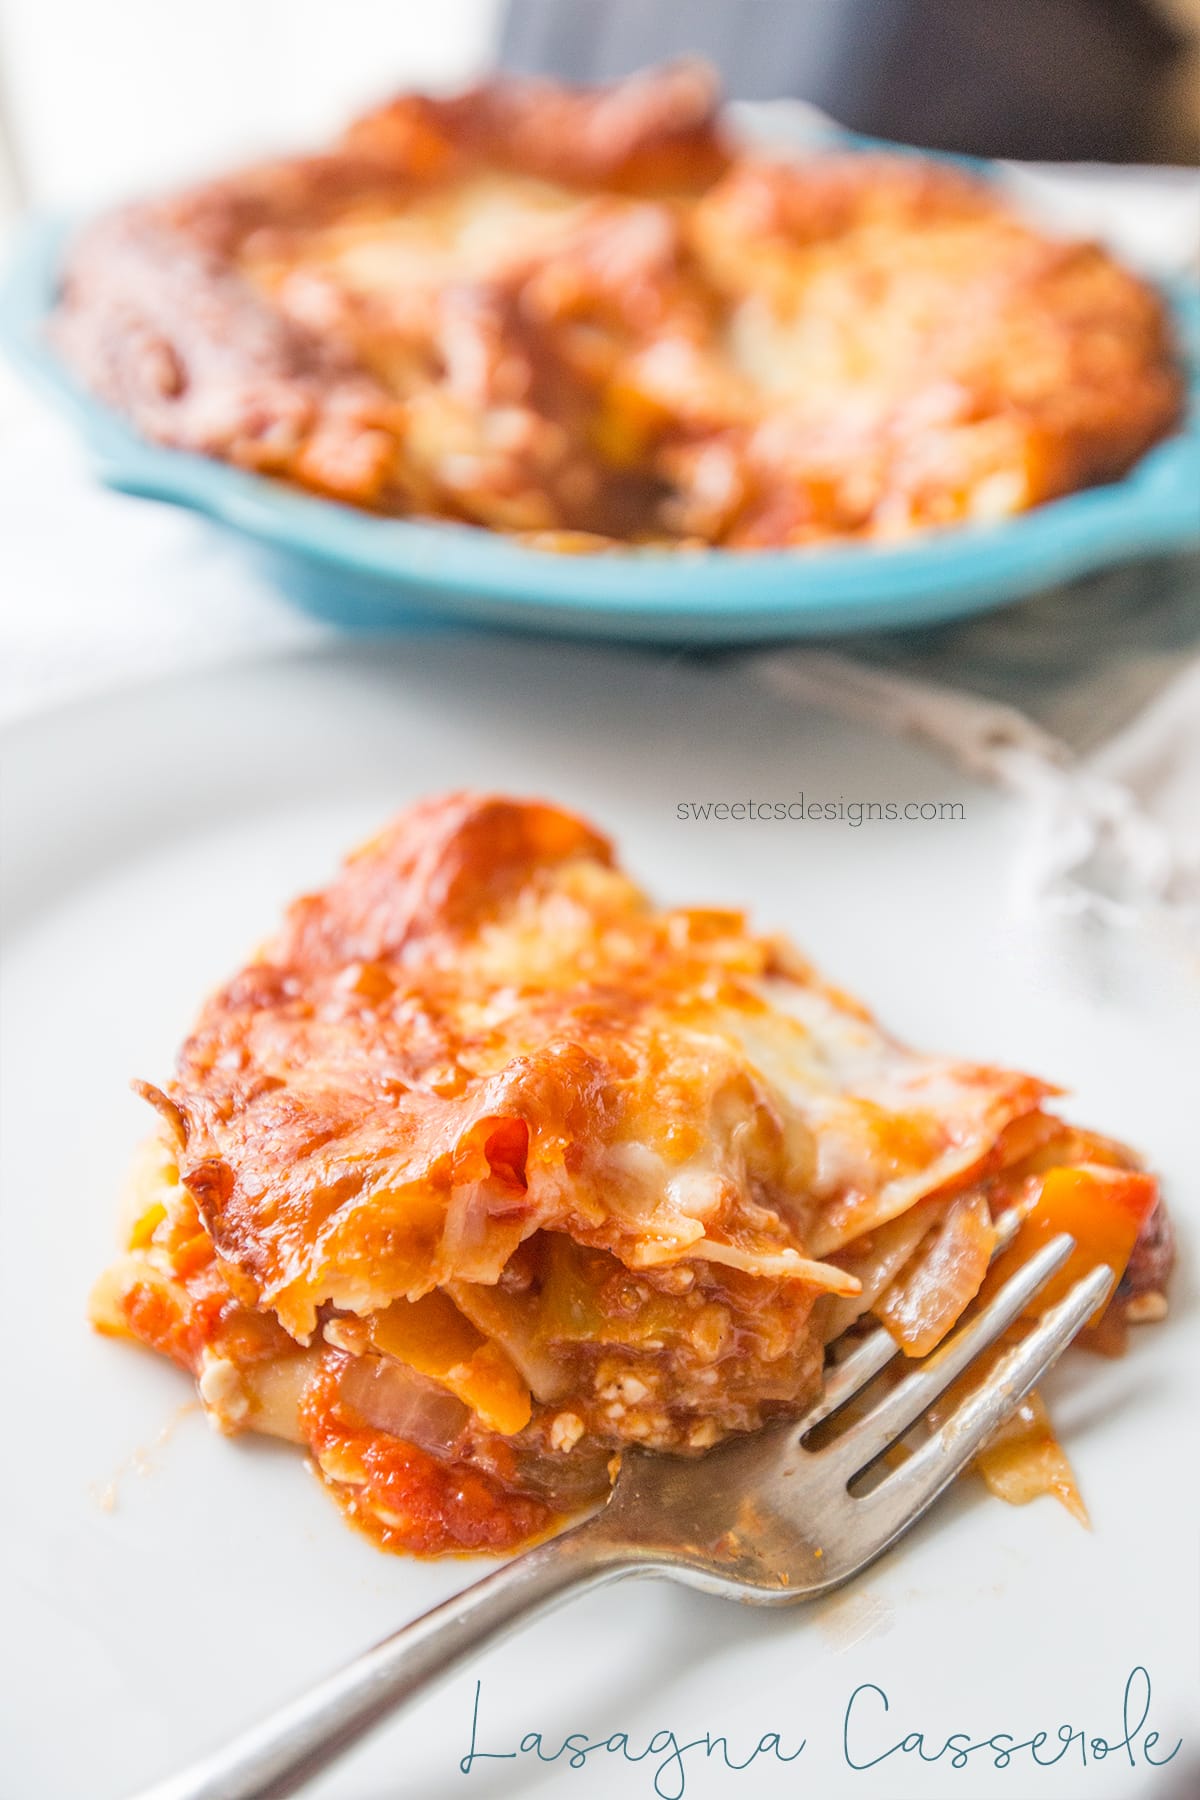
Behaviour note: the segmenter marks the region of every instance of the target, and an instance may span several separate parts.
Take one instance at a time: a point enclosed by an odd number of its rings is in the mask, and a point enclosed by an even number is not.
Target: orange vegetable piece
[[[438,1383],[474,1410],[489,1427],[508,1437],[525,1428],[532,1412],[529,1388],[499,1345],[485,1339],[444,1294],[435,1290],[414,1302],[399,1298],[371,1320],[369,1336],[374,1347]]]
[[[1099,1264],[1107,1264],[1114,1272],[1114,1288],[1124,1272],[1139,1233],[1158,1202],[1158,1187],[1155,1178],[1140,1171],[1089,1164],[1049,1169],[1044,1177],[1040,1194],[1009,1247],[994,1263],[984,1290],[989,1295],[1055,1235],[1065,1231],[1075,1238],[1076,1247],[1064,1266],[1037,1295],[1026,1312],[1037,1316],[1062,1299],[1075,1282]],[[1107,1299],[1088,1322],[1095,1326],[1108,1306]]]

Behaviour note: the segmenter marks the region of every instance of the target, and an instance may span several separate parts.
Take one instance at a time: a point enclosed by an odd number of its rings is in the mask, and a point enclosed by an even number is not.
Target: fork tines
[[[899,1468],[857,1499],[864,1529],[882,1547],[924,1511],[1018,1405],[1107,1296],[1113,1282],[1113,1270],[1101,1264],[1080,1279],[996,1365]],[[861,1474],[924,1415],[935,1400],[1022,1315],[1038,1292],[1067,1261],[1076,1246],[1071,1236],[1061,1233],[1021,1266],[969,1323],[958,1330],[864,1416],[811,1454],[813,1473],[824,1473],[844,1487]],[[830,1372],[821,1401],[798,1423],[802,1435],[838,1410],[891,1361],[898,1351],[894,1338],[881,1326]]]

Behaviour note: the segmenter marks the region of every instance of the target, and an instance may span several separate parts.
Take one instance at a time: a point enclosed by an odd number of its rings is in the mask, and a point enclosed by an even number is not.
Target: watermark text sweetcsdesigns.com
[[[941,800],[870,800],[844,797],[816,798],[802,791],[786,799],[688,799],[675,802],[675,818],[682,823],[707,824],[740,823],[793,825],[808,822],[838,822],[856,828],[868,823],[953,823],[965,820],[964,803]]]

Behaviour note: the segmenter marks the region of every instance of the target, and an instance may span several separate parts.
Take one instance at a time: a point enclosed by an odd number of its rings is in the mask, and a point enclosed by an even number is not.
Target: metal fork
[[[791,1604],[825,1594],[867,1567],[916,1522],[1047,1370],[1110,1291],[1113,1272],[1102,1264],[1078,1281],[901,1465],[862,1491],[861,1477],[924,1415],[933,1401],[1014,1323],[1075,1248],[1065,1233],[1050,1241],[1003,1285],[985,1307],[862,1416],[815,1449],[803,1441],[866,1386],[897,1354],[897,1344],[882,1327],[870,1333],[829,1375],[819,1402],[803,1416],[721,1444],[699,1460],[629,1450],[607,1503],[586,1520],[533,1548],[392,1635],[192,1768],[147,1790],[139,1800],[282,1800],[318,1774],[387,1715],[501,1636],[575,1594],[630,1576],[665,1576],[718,1596],[763,1604]]]

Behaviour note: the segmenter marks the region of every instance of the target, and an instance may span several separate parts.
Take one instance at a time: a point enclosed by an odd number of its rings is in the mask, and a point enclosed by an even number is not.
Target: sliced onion
[[[923,1357],[941,1341],[979,1291],[997,1239],[986,1200],[980,1191],[965,1193],[954,1201],[947,1215],[913,1264],[875,1306],[875,1311],[909,1356]]]
[[[814,1319],[818,1320],[822,1339],[827,1345],[839,1337],[865,1312],[869,1310],[909,1262],[933,1227],[944,1217],[949,1202],[931,1201],[922,1204],[884,1225],[849,1247],[839,1258],[840,1265],[861,1282],[861,1293],[853,1298],[822,1297],[814,1310]]]
[[[369,1355],[351,1359],[341,1381],[340,1399],[364,1423],[438,1455],[451,1451],[469,1419],[468,1409],[457,1399],[390,1357]]]
[[[1011,1504],[1022,1505],[1043,1494],[1053,1495],[1085,1526],[1090,1520],[1067,1456],[1056,1438],[1045,1406],[1036,1390],[1030,1393],[1007,1423],[1000,1428],[977,1457],[976,1466],[992,1492]]]

